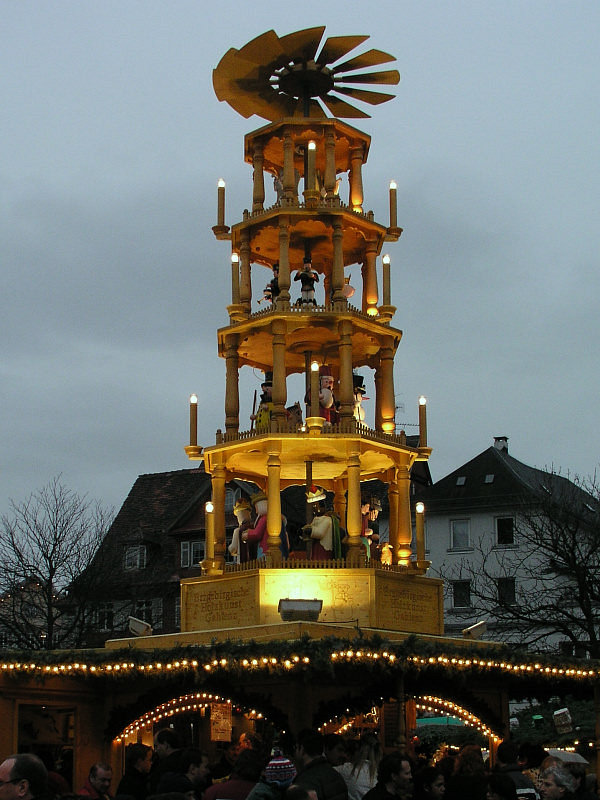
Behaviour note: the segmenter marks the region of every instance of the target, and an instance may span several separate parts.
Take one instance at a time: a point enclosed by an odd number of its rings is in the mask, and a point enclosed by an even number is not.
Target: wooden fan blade
[[[327,116],[319,103],[314,99],[310,99],[308,117],[317,119],[326,118]],[[304,107],[304,100],[301,98],[295,101],[293,112],[290,116],[297,118],[305,118]]]
[[[270,30],[260,35],[243,46],[239,51],[240,57],[255,64],[264,65],[280,59],[284,53],[279,38],[274,30]]]
[[[259,69],[257,65],[239,57],[239,51],[231,48],[223,57],[216,68],[213,71],[213,85],[216,94],[219,100],[228,100],[230,95],[236,91],[237,87],[237,81],[241,79],[251,77],[258,78],[259,74]]]
[[[332,95],[328,95],[320,99],[330,110],[334,117],[353,118],[369,118],[370,115],[351,105],[343,100]]]
[[[400,80],[400,73],[396,70],[387,70],[378,72],[344,76],[336,76],[336,89],[337,87],[337,82],[346,83],[363,83],[386,84],[398,84]]]
[[[345,88],[336,86],[334,90],[339,93],[347,95],[353,98],[373,105],[377,105],[388,101],[395,98],[395,95],[381,92],[375,92],[351,87]]]
[[[357,56],[350,60],[332,68],[333,73],[343,72],[365,68],[395,61],[395,57],[383,51],[372,49]]]
[[[280,45],[286,57],[289,61],[301,61],[314,59],[326,26],[320,26],[299,31],[280,37]]]
[[[260,111],[255,111],[258,115],[270,120],[275,121],[285,117],[293,116],[296,100],[280,94],[273,90],[269,89],[261,92],[257,97],[260,101]]]
[[[364,42],[370,36],[366,35],[359,35],[355,36],[344,36],[328,37],[316,61],[316,62],[323,65],[333,63]]]

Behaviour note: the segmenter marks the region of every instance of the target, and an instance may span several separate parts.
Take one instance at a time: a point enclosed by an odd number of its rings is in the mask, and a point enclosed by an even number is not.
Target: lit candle
[[[197,447],[197,425],[198,417],[197,413],[198,403],[198,399],[196,394],[192,394],[189,399],[190,405],[190,446]]]
[[[316,142],[312,140],[308,143],[307,173],[307,181],[305,189],[310,190],[314,190],[316,181],[315,178],[316,156]]]
[[[427,399],[423,396],[419,396],[419,447],[427,447],[427,430],[426,407]]]
[[[415,504],[416,538],[416,548],[417,562],[421,562],[425,561],[425,547],[424,524],[424,515],[425,507],[423,503],[420,501]]]
[[[389,185],[390,213],[390,228],[397,228],[397,186],[396,182],[392,180]]]
[[[315,417],[319,416],[319,364],[315,361],[311,361],[311,416]]]
[[[232,252],[231,257],[232,290],[232,304],[240,304],[240,282],[239,259],[238,253]]]
[[[383,268],[382,272],[383,278],[383,305],[387,306],[391,305],[391,292],[390,269],[391,260],[389,254],[385,254],[382,259]]]
[[[223,179],[219,179],[218,184],[218,201],[217,226],[225,226],[225,182]]]
[[[206,514],[205,519],[206,530],[205,543],[205,559],[213,562],[215,555],[215,544],[214,521],[214,506],[211,500],[205,503],[205,510]]]

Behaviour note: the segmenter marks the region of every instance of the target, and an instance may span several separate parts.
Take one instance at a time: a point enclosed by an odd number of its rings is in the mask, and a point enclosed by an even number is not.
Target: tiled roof
[[[138,477],[116,517],[108,536],[122,538],[129,537],[136,531],[140,537],[166,531],[171,527],[210,490],[210,476],[203,471],[196,468],[168,472],[147,474]]]
[[[481,453],[434,484],[427,490],[418,492],[419,498],[425,502],[428,512],[443,511],[447,508],[478,508],[512,505],[518,501],[532,501],[551,495],[556,499],[567,494],[572,497],[574,492],[580,495],[580,502],[586,502],[590,497],[568,479],[555,473],[542,470],[526,465],[510,455],[508,451],[492,446]]]

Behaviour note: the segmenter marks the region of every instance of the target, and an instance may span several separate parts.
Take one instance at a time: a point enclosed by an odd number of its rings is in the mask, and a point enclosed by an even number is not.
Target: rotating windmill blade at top
[[[395,57],[380,50],[371,49],[338,63],[370,37],[364,35],[328,37],[320,48],[325,30],[324,26],[301,30],[281,37],[272,30],[265,32],[239,49],[230,48],[213,71],[213,86],[218,99],[226,102],[246,119],[254,114],[272,122],[285,117],[327,117],[326,110],[337,118],[369,118],[369,114],[353,103],[377,105],[392,99],[395,95],[377,90],[362,88],[366,85],[397,85],[401,77],[396,69],[367,71],[371,68],[396,61]]]

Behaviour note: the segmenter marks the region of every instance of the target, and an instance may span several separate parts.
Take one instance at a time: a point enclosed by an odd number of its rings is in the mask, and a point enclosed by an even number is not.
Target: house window
[[[125,549],[124,562],[124,570],[136,570],[146,568],[146,545],[136,545],[134,546],[129,546]]]
[[[559,642],[559,651],[561,655],[568,657],[585,658],[589,658],[589,650],[588,646],[585,642],[576,644],[568,640]]]
[[[180,597],[175,598],[174,613],[174,621],[175,627],[179,630],[181,626],[181,602]]]
[[[162,598],[155,598],[148,600],[137,600],[134,607],[134,616],[139,619],[149,624],[154,628],[162,628],[162,618],[163,614],[162,605]]]
[[[494,479],[494,474],[486,474],[484,479],[484,483],[486,484],[490,484],[493,483]]]
[[[466,476],[458,476],[456,479],[456,486],[464,486],[466,483]]]
[[[496,520],[496,537],[497,545],[502,546],[512,545],[515,543],[514,528],[514,517],[498,517]]]
[[[235,503],[239,497],[241,493],[239,489],[235,490],[227,487],[225,494],[225,513],[232,513]]]
[[[509,577],[498,578],[497,584],[498,592],[498,599],[499,605],[504,606],[514,605],[516,602],[516,589],[515,578]]]
[[[108,602],[104,603],[100,603],[96,609],[96,624],[99,630],[104,632],[113,630],[114,624],[114,610],[112,602]]]
[[[470,538],[469,534],[470,522],[468,519],[458,519],[450,521],[451,531],[451,548],[456,550],[468,548],[470,544],[469,540]]]
[[[7,649],[15,646],[15,641],[13,637],[10,632],[2,631],[0,634],[0,649]]]
[[[199,540],[193,541],[182,541],[180,544],[180,554],[181,568],[196,566],[204,559],[204,542]]]
[[[458,580],[452,582],[453,602],[453,608],[467,608],[471,606],[471,584],[469,580]]]

